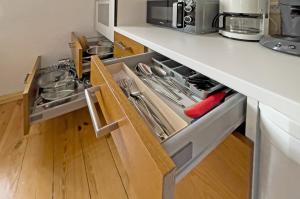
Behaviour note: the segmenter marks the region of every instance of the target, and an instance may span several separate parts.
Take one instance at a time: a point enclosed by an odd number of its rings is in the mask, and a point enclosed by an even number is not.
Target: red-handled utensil
[[[191,107],[185,109],[184,112],[188,117],[195,119],[199,118],[208,112],[216,106],[221,103],[221,102],[231,90],[232,89],[227,89],[225,90],[219,91],[198,103]]]

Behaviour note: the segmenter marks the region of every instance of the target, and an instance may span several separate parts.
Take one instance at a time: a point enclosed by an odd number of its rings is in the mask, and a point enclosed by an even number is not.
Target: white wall
[[[0,96],[6,94],[23,90],[23,83],[26,73],[30,72],[35,59],[38,55],[42,55],[42,65],[46,66],[61,58],[70,57],[70,52],[68,45],[71,31],[89,35],[94,35],[94,0],[0,0],[0,67],[1,71],[0,76]]]

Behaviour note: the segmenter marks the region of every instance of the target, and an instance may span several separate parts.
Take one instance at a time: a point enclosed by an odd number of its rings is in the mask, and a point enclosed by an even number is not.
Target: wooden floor
[[[46,198],[63,199],[128,199],[106,139],[95,139],[92,127],[86,108],[33,126],[29,136],[24,137],[22,133],[22,110],[21,102],[13,102],[8,104],[0,105],[0,199],[42,199]],[[210,155],[176,186],[176,199],[192,199],[196,198],[229,199],[242,199],[247,198],[249,189],[250,159],[251,147],[234,136],[230,136]]]
[[[177,184],[176,191],[176,199],[245,199],[249,198],[250,182],[252,149],[252,145],[245,137],[239,138],[238,133],[230,136],[221,144],[208,156],[182,180]]]

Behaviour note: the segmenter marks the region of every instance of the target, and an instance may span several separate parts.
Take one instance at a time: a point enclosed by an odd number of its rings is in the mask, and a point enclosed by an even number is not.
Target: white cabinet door
[[[259,154],[257,170],[258,169],[257,193],[255,197],[259,199],[300,199],[300,125],[273,109],[261,104],[259,106],[260,112],[259,129],[260,133],[259,148],[260,153]]]
[[[95,26],[96,30],[107,38],[112,41],[114,41],[113,35],[114,31],[115,19],[115,0],[96,0],[95,3]]]

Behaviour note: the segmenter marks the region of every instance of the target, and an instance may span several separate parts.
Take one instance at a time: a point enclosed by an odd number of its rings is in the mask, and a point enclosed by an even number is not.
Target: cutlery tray
[[[113,79],[117,82],[123,79],[132,80],[134,81],[139,91],[152,102],[154,106],[156,106],[161,113],[167,120],[169,124],[174,128],[174,132],[170,134],[167,138],[159,141],[164,142],[181,130],[192,123],[193,120],[184,114],[184,108],[177,105],[172,102],[161,95],[146,83],[134,72],[136,64],[132,64],[130,63],[128,64],[120,62],[122,63],[116,63],[106,66],[107,70],[112,74]],[[183,104],[187,107],[194,105],[195,103],[175,88],[172,90],[182,97],[182,99],[177,101]],[[153,58],[148,61],[141,62],[150,66],[154,64]],[[227,97],[226,96],[225,101],[232,97],[231,95]],[[189,72],[192,71],[188,67]],[[160,89],[162,88],[156,87]]]
[[[149,100],[157,107],[159,107],[159,109],[161,113],[167,120],[174,130],[169,136],[170,136],[184,128],[189,124],[190,124],[192,120],[191,119],[186,117],[183,113],[183,109],[169,102],[161,97],[154,91],[145,84],[133,71],[130,67],[123,63],[118,63],[107,66],[108,71],[112,74],[113,79],[117,82],[123,79],[131,80],[134,81],[139,91]]]
[[[166,71],[170,78],[177,82],[178,83],[182,86],[189,89],[193,94],[203,99],[207,98],[210,94],[214,92],[223,88],[225,86],[211,79],[204,76],[206,80],[207,79],[212,82],[212,86],[206,89],[197,88],[197,85],[189,82],[188,79],[190,78],[194,78],[201,74],[181,64],[167,58],[159,58],[161,59],[152,58],[152,60]]]

